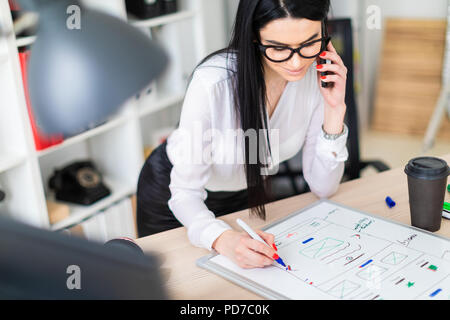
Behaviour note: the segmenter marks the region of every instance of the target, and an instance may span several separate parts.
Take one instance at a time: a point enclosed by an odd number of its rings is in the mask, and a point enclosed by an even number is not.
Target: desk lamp
[[[42,130],[47,133],[74,134],[92,125],[106,120],[108,116],[116,112],[127,99],[142,89],[162,72],[167,62],[166,54],[142,33],[118,19],[99,12],[86,9],[75,0],[21,0],[22,7],[26,10],[36,11],[39,15],[39,28],[36,41],[33,46],[29,65],[28,84],[35,117]],[[165,290],[156,257],[133,252],[117,246],[105,248],[98,244],[29,226],[5,218],[0,216],[0,299],[168,299]],[[69,29],[66,24],[68,16],[67,9],[72,5],[80,6],[80,29]],[[80,287],[73,287],[70,279],[79,279]],[[77,270],[82,273],[70,275]]]
[[[108,117],[118,111],[128,98],[139,92],[163,71],[168,61],[167,57],[162,48],[152,41],[142,32],[116,17],[97,11],[86,8],[77,0],[19,0],[24,10],[38,12],[39,18],[37,37],[31,51],[28,72],[30,98],[36,120],[43,132],[49,134],[73,135],[106,121]],[[79,11],[70,11],[74,8]]]

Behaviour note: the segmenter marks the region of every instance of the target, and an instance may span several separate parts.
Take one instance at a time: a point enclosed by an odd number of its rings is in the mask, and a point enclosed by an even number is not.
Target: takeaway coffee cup
[[[408,178],[408,186],[411,220],[411,224],[416,227],[433,232],[440,230],[447,178],[450,173],[450,168],[444,160],[433,157],[419,157],[410,160],[405,168],[405,172]]]

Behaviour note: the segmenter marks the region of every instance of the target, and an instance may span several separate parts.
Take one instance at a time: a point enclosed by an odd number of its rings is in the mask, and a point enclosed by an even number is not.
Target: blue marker
[[[440,289],[438,289],[429,295],[430,297],[434,297],[435,296],[440,292],[443,290],[439,288]]]
[[[392,199],[391,197],[387,196],[385,200],[387,205],[388,205],[389,208],[393,208],[396,204]]]
[[[261,242],[270,247],[257,233],[248,226],[245,222],[240,219],[237,219],[236,222],[254,239]],[[274,260],[285,268],[287,268],[286,265],[280,257],[276,254],[273,256]]]
[[[359,267],[359,268],[363,268],[364,267],[373,261],[371,258],[370,260],[369,260],[360,266]]]

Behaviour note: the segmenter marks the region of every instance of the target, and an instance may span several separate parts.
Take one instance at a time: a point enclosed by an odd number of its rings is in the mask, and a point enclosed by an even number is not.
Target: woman
[[[215,217],[246,208],[261,218],[265,218],[264,204],[269,200],[268,184],[270,172],[280,162],[291,158],[303,148],[303,174],[310,188],[318,197],[328,197],[336,191],[343,174],[344,162],[348,156],[346,147],[347,131],[344,121],[346,109],[345,100],[346,68],[327,37],[326,26],[329,0],[240,0],[232,38],[228,47],[206,57],[194,71],[185,96],[179,126],[164,143],[153,152],[142,169],[138,187],[138,225],[140,237],[183,225],[187,228],[188,238],[193,245],[216,250],[244,268],[263,267],[272,263],[276,253],[273,235],[257,230],[259,234],[272,248],[252,239],[244,233],[236,231]],[[235,139],[223,138],[228,130],[245,133]],[[317,64],[318,59],[330,59],[334,64]],[[227,157],[233,153],[234,162],[230,163]],[[333,74],[324,77],[319,74],[327,71]],[[333,84],[327,88],[322,87],[321,82]],[[256,145],[253,134],[260,131],[264,133],[256,136]]]

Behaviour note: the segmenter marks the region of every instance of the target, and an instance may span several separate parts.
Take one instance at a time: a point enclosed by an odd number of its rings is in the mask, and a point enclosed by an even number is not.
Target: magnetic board
[[[416,228],[390,221],[326,200],[321,200],[266,227],[265,231],[274,234],[279,256],[291,267],[291,271],[275,265],[254,269],[242,269],[225,257],[216,253],[200,258],[196,264],[264,297],[271,299],[354,299],[359,300],[400,299],[450,299],[450,239]]]

